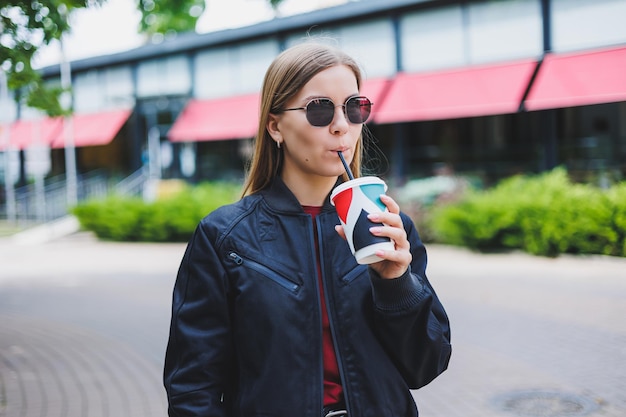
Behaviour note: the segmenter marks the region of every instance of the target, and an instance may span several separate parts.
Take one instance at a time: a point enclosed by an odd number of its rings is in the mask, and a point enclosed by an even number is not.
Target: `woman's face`
[[[348,98],[359,95],[356,77],[348,66],[338,65],[324,70],[315,75],[299,92],[287,102],[285,108],[305,107],[310,100],[316,98],[330,98],[336,106],[333,119],[329,125],[321,127],[312,126],[307,120],[305,110],[286,111],[276,115],[270,115],[268,130],[275,141],[279,141],[284,154],[282,177],[297,181],[315,181],[315,177],[331,177],[335,179],[345,171],[337,152],[342,151],[347,162],[352,160],[355,147],[362,131],[362,124],[352,124],[347,120],[342,106]]]

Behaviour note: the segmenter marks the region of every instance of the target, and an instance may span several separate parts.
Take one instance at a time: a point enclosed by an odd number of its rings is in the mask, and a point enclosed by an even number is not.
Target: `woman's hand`
[[[401,218],[399,214],[400,210],[398,204],[390,197],[386,195],[381,195],[381,200],[387,207],[388,211],[380,213],[372,213],[368,215],[369,220],[378,223],[383,223],[383,225],[370,228],[370,232],[375,236],[388,237],[395,243],[395,250],[390,251],[380,250],[375,254],[384,260],[382,261],[368,265],[375,270],[382,278],[389,279],[394,279],[403,275],[412,260],[412,256],[410,252],[410,245]],[[342,225],[335,226],[338,233],[345,239],[345,235]]]

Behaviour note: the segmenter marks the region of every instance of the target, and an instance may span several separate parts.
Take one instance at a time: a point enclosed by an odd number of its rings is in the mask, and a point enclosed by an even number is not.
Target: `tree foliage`
[[[44,88],[40,75],[32,66],[33,59],[39,48],[61,38],[63,34],[69,31],[68,17],[72,11],[98,3],[98,0],[4,0],[0,9],[0,64],[7,77],[8,88],[15,91],[24,91],[27,105],[44,110],[49,114],[54,116],[59,115],[63,112],[58,99],[61,92],[60,88],[48,89]]]
[[[279,5],[284,1],[282,0],[269,0],[270,5],[271,5],[274,10],[278,9]]]
[[[157,34],[167,35],[182,32],[194,31],[198,19],[205,10],[205,0],[137,0],[138,8],[142,14],[139,31],[151,37]]]
[[[0,69],[6,74],[9,89],[20,93],[28,106],[45,111],[50,116],[58,116],[72,110],[61,108],[59,97],[64,91],[59,87],[46,88],[38,71],[31,66],[38,49],[49,44],[54,40],[60,40],[64,34],[70,31],[69,16],[76,10],[91,7],[97,7],[104,4],[107,0],[3,0],[0,4]],[[142,16],[138,29],[139,33],[145,34],[149,40],[157,35],[167,36],[172,34],[193,31],[199,18],[205,10],[205,0],[134,0]],[[268,0],[271,6],[276,9],[283,0]]]

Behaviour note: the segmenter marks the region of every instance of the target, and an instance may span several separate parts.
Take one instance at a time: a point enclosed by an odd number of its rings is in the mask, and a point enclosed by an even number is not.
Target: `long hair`
[[[269,115],[278,113],[284,108],[287,101],[297,94],[308,81],[321,71],[337,65],[345,65],[353,71],[357,82],[357,88],[361,87],[362,77],[360,69],[356,61],[344,52],[332,46],[315,42],[306,42],[292,47],[279,54],[266,71],[261,94],[258,131],[256,135],[253,155],[250,163],[243,190],[243,196],[255,193],[267,187],[275,176],[279,174],[282,167],[283,153],[281,149],[277,147],[266,128],[269,120]],[[363,156],[362,133],[355,147],[354,157],[349,165],[355,178],[361,176],[361,164]]]

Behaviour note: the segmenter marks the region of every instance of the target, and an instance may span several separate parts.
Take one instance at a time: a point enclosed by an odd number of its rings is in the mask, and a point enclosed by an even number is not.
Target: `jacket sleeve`
[[[451,340],[449,320],[443,306],[425,275],[427,259],[425,248],[411,219],[403,214],[403,221],[411,247],[413,258],[410,267],[404,275],[396,279],[389,280],[380,278],[374,270],[369,268],[373,291],[376,327],[381,341],[411,389],[417,389],[429,383],[447,368],[451,354]]]
[[[224,270],[213,245],[200,223],[188,245],[180,266],[173,292],[172,311],[169,340],[166,352],[164,372],[164,383],[168,399],[168,412],[170,417],[195,416],[216,417],[227,416],[228,412],[224,399],[229,397],[227,375],[233,374],[226,369],[232,362],[232,346],[229,321],[228,288]]]

